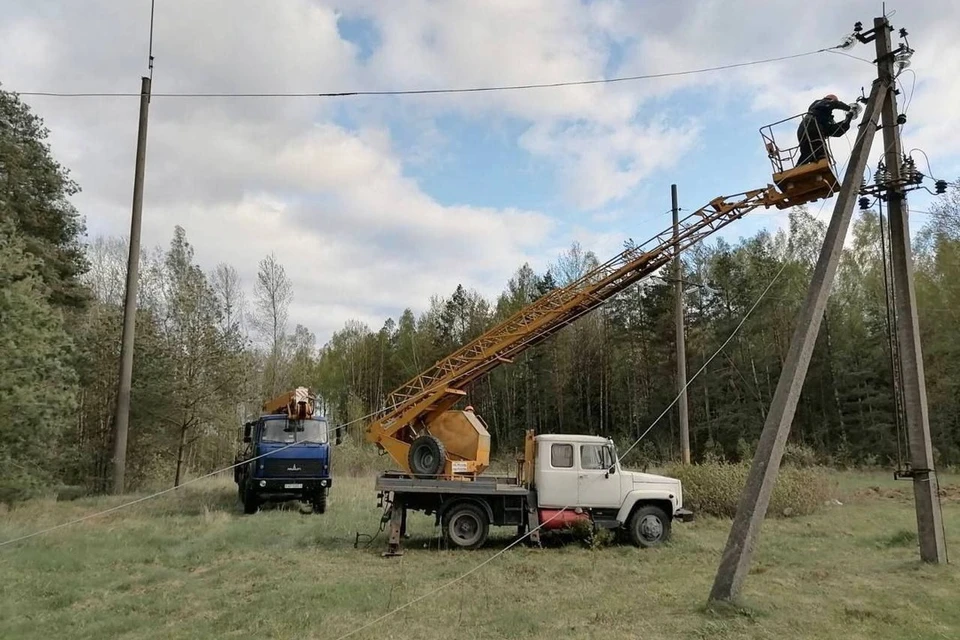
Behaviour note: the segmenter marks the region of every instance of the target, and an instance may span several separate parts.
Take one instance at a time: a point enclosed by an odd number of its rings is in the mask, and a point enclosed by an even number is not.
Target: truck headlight
[[[320,481],[320,486],[322,487],[326,487],[327,485],[327,480],[324,479]]]
[[[259,485],[261,488],[266,486],[266,480],[260,480],[259,483]]]

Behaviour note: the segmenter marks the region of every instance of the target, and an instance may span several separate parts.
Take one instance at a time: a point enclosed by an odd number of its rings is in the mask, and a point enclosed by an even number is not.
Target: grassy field
[[[590,549],[577,542],[541,549],[517,546],[459,582],[350,637],[422,639],[445,638],[815,638],[819,639],[960,638],[960,572],[954,567],[923,566],[918,560],[910,482],[893,482],[888,475],[849,474],[839,476],[839,501],[808,517],[767,520],[741,608],[717,612],[703,607],[731,521],[707,518],[676,527],[672,544],[653,551],[624,546]],[[379,523],[372,478],[340,478],[325,515],[300,514],[296,509],[270,509],[249,517],[242,514],[230,481],[197,483],[179,492],[0,549],[0,638],[194,638],[235,637],[336,639],[475,567],[509,542],[506,529],[484,549],[472,552],[438,550],[431,518],[413,516],[403,558],[382,559],[383,533],[370,548],[354,548],[355,532],[374,533]],[[0,542],[120,503],[118,498],[91,498],[70,502],[36,501],[0,515]],[[949,547],[960,557],[960,476],[940,479],[950,492],[943,504]]]

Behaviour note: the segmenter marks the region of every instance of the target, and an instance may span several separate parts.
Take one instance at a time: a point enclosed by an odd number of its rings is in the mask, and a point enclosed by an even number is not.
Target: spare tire
[[[439,439],[431,435],[423,435],[414,440],[408,452],[408,464],[412,473],[416,476],[424,476],[433,477],[439,475],[443,470],[446,459],[445,448]]]

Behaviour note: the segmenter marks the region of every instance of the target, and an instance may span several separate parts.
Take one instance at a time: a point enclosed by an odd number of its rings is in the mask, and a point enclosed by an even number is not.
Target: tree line
[[[267,398],[293,386],[310,386],[333,424],[354,423],[342,433],[349,441],[362,442],[363,417],[380,408],[389,392],[441,358],[552,289],[571,282],[598,264],[598,257],[575,243],[541,273],[521,264],[495,300],[460,285],[450,294],[434,296],[419,314],[408,308],[378,328],[350,320],[322,346],[305,326],[289,327],[288,312],[296,292],[276,255],[262,258],[255,282],[242,282],[235,268],[225,263],[205,271],[197,262],[184,229],[174,227],[169,244],[142,252],[128,458],[129,485],[180,483],[186,474],[214,470],[232,462],[240,425]],[[80,188],[51,154],[44,125],[15,94],[0,90],[0,500],[11,501],[62,483],[100,491],[108,489],[127,252],[124,238],[87,238],[83,218],[69,200]],[[791,211],[788,227],[775,233],[763,231],[732,244],[719,238],[686,251],[682,264],[689,377],[701,371],[688,387],[693,457],[743,458],[759,436],[823,236],[825,223],[802,208]],[[666,271],[631,288],[474,384],[467,398],[489,425],[495,454],[512,455],[525,431],[602,433],[627,444],[647,430],[676,397],[674,303],[676,273]],[[792,439],[831,464],[893,464],[905,456],[892,379],[881,214],[866,210],[858,215],[845,249],[795,419]],[[915,240],[916,284],[933,439],[940,464],[960,463],[960,350],[955,339],[955,312],[960,309],[960,191],[956,186],[934,207]],[[679,458],[676,410],[667,411],[636,450],[636,459],[669,460]],[[752,309],[748,319],[715,359],[707,362]]]
[[[665,461],[680,458],[677,410],[663,411],[676,399],[675,273],[665,270],[616,296],[608,303],[474,384],[467,401],[487,420],[495,451],[513,451],[521,445],[523,431],[595,433],[610,436],[626,446],[649,430],[632,460]],[[764,231],[733,244],[720,239],[691,248],[681,261],[684,297],[690,433],[693,456],[738,460],[750,456],[768,410],[825,233],[825,221],[800,208],[790,211],[788,227],[775,233]],[[881,217],[877,211],[862,211],[854,223],[823,322],[796,415],[791,440],[827,464],[894,466],[908,459],[903,425],[898,424],[889,338],[895,327],[887,312],[889,272],[881,250]],[[385,394],[433,362],[552,289],[575,280],[598,264],[597,256],[575,244],[542,274],[523,264],[494,301],[460,287],[446,297],[433,297],[427,310],[417,316],[409,309],[376,330],[356,322],[348,323],[320,350],[315,384],[338,419],[354,419],[380,407]],[[940,464],[960,463],[960,408],[955,390],[960,381],[954,312],[960,302],[960,191],[955,186],[920,232],[915,243],[916,282],[933,439]]]

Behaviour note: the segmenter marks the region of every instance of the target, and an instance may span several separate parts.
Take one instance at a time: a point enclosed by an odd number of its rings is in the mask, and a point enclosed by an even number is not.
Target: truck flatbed
[[[418,511],[436,515],[437,525],[452,518],[468,518],[474,529],[455,545],[473,549],[484,542],[489,524],[526,527],[530,518],[536,519],[536,510],[530,506],[536,504],[535,491],[518,483],[516,477],[484,475],[471,479],[455,480],[440,478],[417,478],[404,473],[391,471],[378,475],[376,485],[380,498],[390,504],[390,529],[387,556],[400,555],[400,540],[405,535],[407,510]]]
[[[453,480],[438,478],[415,478],[399,472],[387,472],[377,476],[376,487],[378,491],[401,493],[418,493],[431,494],[446,493],[464,495],[499,495],[526,496],[529,492],[528,488],[518,484],[515,477],[505,476],[480,476],[471,480]]]

